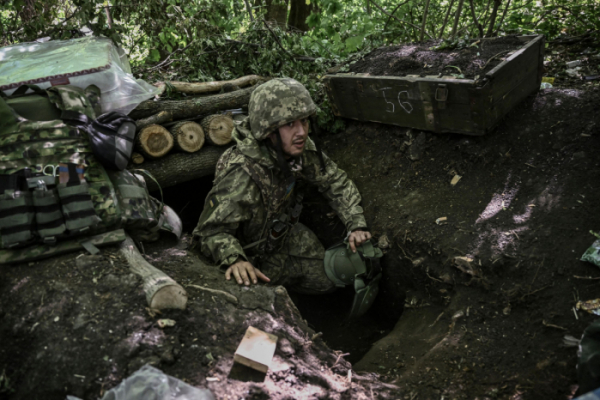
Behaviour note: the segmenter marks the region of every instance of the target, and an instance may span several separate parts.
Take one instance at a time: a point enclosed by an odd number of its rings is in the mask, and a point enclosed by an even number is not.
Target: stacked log
[[[136,142],[136,146],[141,153],[151,159],[159,158],[165,155],[173,148],[174,142],[173,137],[167,129],[160,125],[152,124],[140,130],[137,136]]]
[[[174,91],[194,95],[180,100],[149,100],[142,103],[130,113],[130,117],[135,118],[138,129],[136,139],[135,150],[131,158],[132,168],[142,168],[148,170],[155,177],[162,188],[168,187],[183,182],[213,174],[218,159],[232,141],[232,133],[236,123],[230,113],[225,114],[224,110],[247,107],[252,91],[266,79],[255,75],[251,75],[228,81],[195,83],[179,82],[157,83],[160,88],[169,87],[169,91]],[[159,188],[150,179],[147,183],[150,190]]]
[[[205,141],[205,135],[203,127],[192,121],[183,121],[175,124],[170,130],[170,132],[174,140],[174,147],[185,152],[192,153],[201,149]]]
[[[221,114],[214,114],[216,115],[211,115],[203,119],[201,123],[203,129],[206,135],[206,140],[212,144],[222,146],[231,142],[232,138],[232,133],[234,126],[233,120],[230,116]]]

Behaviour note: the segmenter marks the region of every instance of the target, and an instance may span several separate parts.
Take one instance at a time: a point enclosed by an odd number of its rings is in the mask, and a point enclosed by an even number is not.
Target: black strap
[[[15,97],[22,96],[26,94],[28,90],[31,90],[37,94],[42,95],[46,95],[46,92],[41,89],[36,85],[24,84],[26,85],[22,85],[16,89],[10,97]]]
[[[84,124],[89,124],[89,118],[84,114],[75,111],[69,110],[64,110],[61,114],[61,119],[69,121],[80,122]]]
[[[77,172],[76,164],[72,163],[68,163],[67,165],[68,167],[69,179],[67,183],[67,186],[73,186],[78,185],[81,183],[79,178],[79,174]]]
[[[315,134],[315,136],[320,136],[320,129],[317,123],[317,119],[314,115],[309,118],[310,120],[310,125],[312,128]],[[322,151],[320,147],[317,147],[317,155],[319,159],[321,166],[321,173],[325,174],[326,168],[326,167]]]

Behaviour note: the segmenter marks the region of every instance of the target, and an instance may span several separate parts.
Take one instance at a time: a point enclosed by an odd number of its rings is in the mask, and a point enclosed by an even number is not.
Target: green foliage
[[[197,81],[226,80],[249,74],[278,77],[291,76],[306,84],[319,106],[318,122],[329,130],[339,130],[344,124],[333,116],[320,80],[329,67],[342,64],[347,66],[378,46],[419,41],[426,2],[414,0],[293,0],[288,3],[303,1],[313,7],[307,21],[310,31],[302,32],[271,24],[267,27],[262,18],[268,8],[263,0],[247,0],[253,5],[254,21],[250,20],[244,1],[212,0],[49,0],[42,2],[27,0],[6,0],[0,7],[0,45],[29,41],[46,36],[56,39],[67,39],[80,36],[88,29],[92,34],[109,37],[124,48],[128,54],[135,75],[149,80],[184,80]],[[490,30],[493,35],[518,34],[545,34],[549,40],[562,35],[576,35],[600,28],[600,0],[583,0],[577,3],[566,0],[502,0],[494,21],[491,16],[494,2],[489,0],[473,0],[474,14],[485,35]],[[458,1],[444,0],[430,0],[424,38],[446,39],[430,43],[433,48],[460,48],[468,43],[464,38],[478,37],[480,30],[475,23],[469,1],[465,0],[455,36],[451,35]]]

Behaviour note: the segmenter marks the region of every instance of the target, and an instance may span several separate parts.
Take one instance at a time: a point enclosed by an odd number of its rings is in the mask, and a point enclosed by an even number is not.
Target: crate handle
[[[435,100],[439,102],[444,102],[447,100],[448,96],[448,89],[445,84],[438,84],[438,86],[436,89],[435,96]]]

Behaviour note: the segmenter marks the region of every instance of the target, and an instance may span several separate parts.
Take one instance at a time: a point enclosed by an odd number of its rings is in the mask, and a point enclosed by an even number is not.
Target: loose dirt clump
[[[468,79],[473,79],[477,76],[482,76],[500,63],[512,52],[522,47],[524,43],[515,37],[510,36],[488,40],[482,40],[467,44],[462,48],[456,48],[437,50],[432,50],[435,46],[439,46],[443,43],[438,40],[399,46],[382,47],[373,51],[349,67],[350,72],[384,76],[397,76],[416,75],[423,76],[434,75],[460,75]]]

